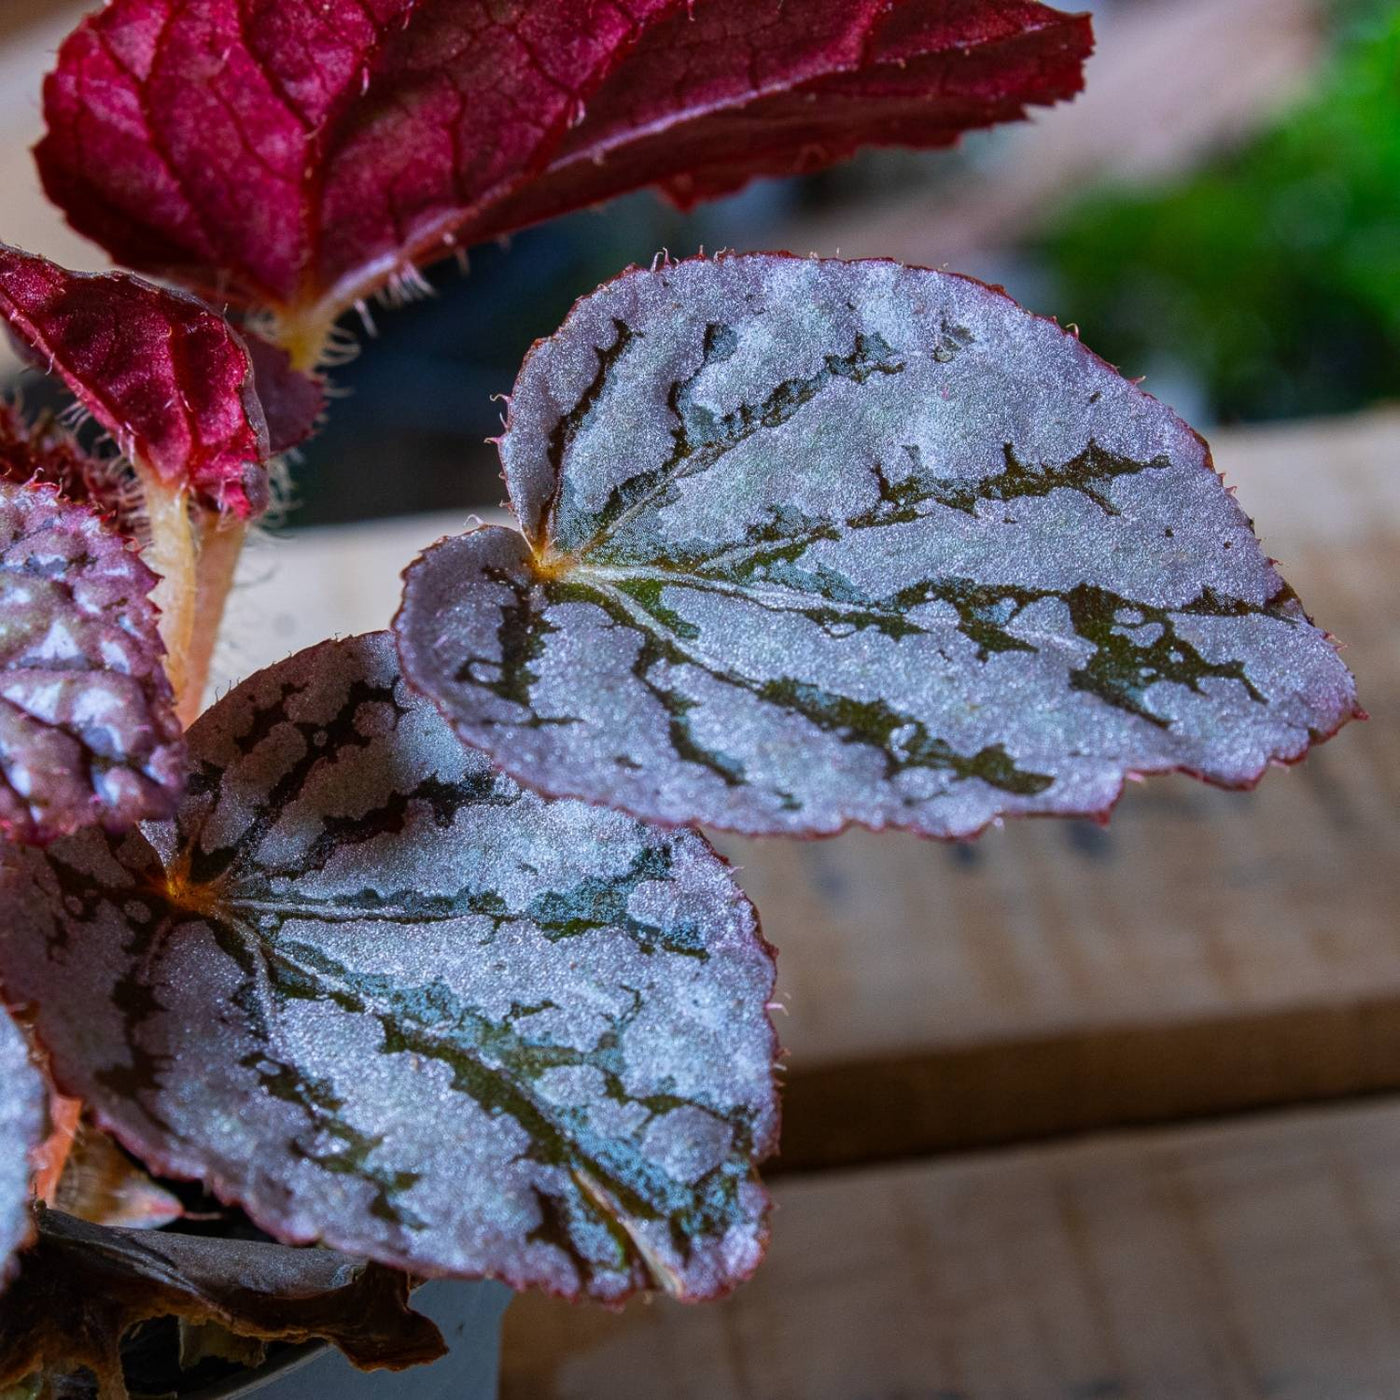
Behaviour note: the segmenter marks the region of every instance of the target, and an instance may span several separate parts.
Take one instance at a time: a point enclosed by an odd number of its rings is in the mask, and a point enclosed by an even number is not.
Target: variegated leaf
[[[32,1169],[31,1154],[38,1148],[44,1135],[46,1090],[40,1074],[31,1062],[27,1040],[12,1018],[0,1008],[0,1284],[7,1282],[13,1270],[15,1253],[32,1235],[31,1184]]]
[[[694,1298],[721,1293],[758,1263],[767,1201],[752,1168],[775,1142],[774,1038],[766,1013],[774,969],[749,906],[719,859],[695,832],[665,833],[581,803],[545,801],[523,790],[457,741],[434,709],[403,686],[387,633],[316,647],[251,679],[218,703],[189,733],[196,771],[176,825],[113,842],[94,833],[37,852],[0,848],[0,978],[11,998],[37,1004],[37,1029],[61,1079],[141,1159],[166,1174],[196,1176],[284,1241],[322,1241],[424,1274],[497,1275],[511,1284],[612,1299],[649,1285]]]
[[[38,480],[19,485],[0,479],[0,832],[16,840],[42,843],[94,823],[120,830],[146,818],[170,816],[184,780],[184,748],[163,663],[155,608],[148,596],[157,581],[127,541],[106,525],[94,507],[62,501],[54,487]]]
[[[1338,656],[1264,555],[1196,433],[1061,330],[976,281],[883,262],[846,263],[757,254],[631,272],[587,298],[523,366],[501,449],[511,496],[526,536],[492,527],[437,545],[410,569],[396,629],[407,680],[437,701],[464,740],[483,748],[522,782],[673,823],[697,821],[753,833],[830,833],[851,822],[947,837],[971,835],[1002,813],[1105,813],[1129,774],[1183,769],[1228,786],[1251,785],[1271,761],[1292,761],[1355,713],[1354,684]]]

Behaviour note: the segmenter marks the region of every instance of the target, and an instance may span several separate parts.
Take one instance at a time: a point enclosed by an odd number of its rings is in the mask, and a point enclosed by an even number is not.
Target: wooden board
[[[610,1314],[532,1295],[518,1298],[507,1312],[503,1400],[1124,1400],[1391,1400],[1400,1392],[1400,1103],[1282,1115],[1204,1129],[1165,1131],[782,1182],[770,1255],[756,1277],[725,1302],[698,1308],[658,1300]]]

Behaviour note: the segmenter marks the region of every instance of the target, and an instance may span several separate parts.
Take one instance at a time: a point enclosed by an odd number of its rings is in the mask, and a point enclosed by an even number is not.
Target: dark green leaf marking
[[[630,273],[584,301],[523,366],[501,450],[512,499],[531,543],[494,528],[436,546],[410,570],[395,632],[407,679],[436,702],[465,741],[483,748],[522,782],[673,823],[702,822],[750,832],[825,833],[853,822],[960,838],[1009,813],[1102,814],[1130,774],[1184,769],[1229,786],[1250,785],[1271,761],[1292,761],[1355,713],[1354,685],[1331,645],[1274,570],[1191,430],[1059,329],[976,282],[917,269],[752,255]]]
[[[578,802],[548,802],[526,792],[456,740],[432,707],[405,690],[386,634],[318,647],[244,683],[190,732],[196,773],[176,825],[114,842],[98,836],[59,843],[42,855],[0,850],[0,898],[14,913],[0,940],[0,971],[11,994],[42,1006],[40,1030],[64,1076],[128,1145],[163,1171],[200,1176],[288,1241],[325,1240],[422,1273],[495,1274],[514,1284],[614,1299],[644,1286],[696,1297],[724,1292],[758,1262],[767,1202],[753,1170],[775,1136],[774,1042],[766,1011],[774,972],[750,908],[719,860],[695,832],[663,832]]]

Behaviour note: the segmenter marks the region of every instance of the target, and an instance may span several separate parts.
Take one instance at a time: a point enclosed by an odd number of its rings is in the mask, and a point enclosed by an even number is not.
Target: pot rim
[[[310,1341],[298,1345],[255,1368],[245,1370],[190,1394],[185,1400],[230,1400],[252,1394],[288,1374],[300,1369],[331,1350],[330,1344],[322,1341]]]

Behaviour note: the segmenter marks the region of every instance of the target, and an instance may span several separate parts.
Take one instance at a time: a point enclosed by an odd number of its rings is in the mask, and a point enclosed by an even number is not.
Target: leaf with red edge
[[[148,596],[157,581],[126,541],[109,529],[91,507],[63,502],[51,486],[36,483],[20,486],[0,481],[0,830],[16,841],[43,843],[95,823],[116,831],[172,812],[184,781],[184,748],[162,660],[156,610]]]
[[[33,1066],[26,1038],[9,1014],[0,1009],[0,1286],[7,1282],[13,1273],[16,1253],[31,1238],[33,1231],[30,1184],[32,1173],[31,1155],[44,1139],[46,1088],[38,1070]]]
[[[445,240],[463,243],[658,181],[687,200],[730,188],[751,176],[828,163],[866,142],[945,146],[963,130],[1021,116],[1027,103],[1054,102],[1078,91],[1091,36],[1088,22],[1024,0],[740,0],[374,0],[292,0],[276,5],[246,0],[115,0],[70,36],[44,89],[48,133],[36,152],[47,191],[78,228],[125,262],[320,324],[409,264],[442,255]]]
[[[39,1394],[63,1393],[62,1380],[86,1369],[96,1377],[103,1400],[125,1400],[120,1348],[123,1337],[140,1322],[164,1316],[218,1324],[237,1336],[300,1343],[315,1339],[330,1341],[360,1367],[398,1369],[439,1359],[447,1351],[436,1325],[409,1307],[409,1280],[400,1273],[331,1251],[294,1249],[271,1243],[106,1228],[51,1209],[40,1214],[37,1244],[24,1256],[21,1276],[0,1302],[0,1386],[16,1386],[35,1376],[44,1387]]]
[[[966,131],[1026,117],[1026,107],[1069,99],[1083,87],[1082,67],[1092,48],[1091,20],[1020,0],[805,0],[710,0],[654,23],[601,90],[539,177],[465,227],[463,241],[477,241],[653,183],[682,207],[732,192],[754,178],[821,169],[869,145],[929,149],[952,145]]]
[[[208,507],[246,518],[260,513],[267,505],[268,430],[255,390],[250,352],[223,317],[188,295],[161,289],[126,274],[79,274],[14,248],[0,244],[0,315],[40,368],[59,376],[130,460],[142,463],[171,489],[187,488]]]
[[[319,1240],[424,1274],[495,1275],[512,1284],[614,1300],[645,1286],[699,1298],[724,1292],[757,1265],[765,1236],[766,1197],[753,1168],[775,1143],[774,1035],[766,1013],[775,970],[752,909],[717,856],[696,832],[666,833],[584,804],[541,800],[493,769],[399,681],[392,641],[383,633],[315,647],[254,677],[220,701],[189,732],[196,769],[176,826],[116,840],[91,832],[41,851],[0,847],[0,980],[10,1001],[36,1005],[36,1032],[62,1085],[88,1102],[99,1123],[161,1174],[196,1177],[287,1242]]]
[[[966,837],[1004,813],[1104,814],[1128,775],[1185,769],[1227,786],[1249,786],[1271,761],[1292,761],[1355,713],[1354,684],[1329,639],[1309,622],[1212,468],[1206,446],[1181,420],[1083,348],[1075,337],[974,280],[883,262],[850,263],[758,254],[629,273],[580,302],[559,332],[533,349],[518,378],[500,453],[523,535],[493,526],[438,544],[409,569],[396,631],[407,680],[438,703],[460,735],[534,788],[618,806],[644,818],[761,833],[825,834],[852,823]]]

